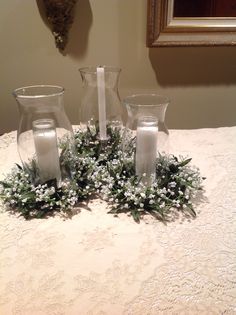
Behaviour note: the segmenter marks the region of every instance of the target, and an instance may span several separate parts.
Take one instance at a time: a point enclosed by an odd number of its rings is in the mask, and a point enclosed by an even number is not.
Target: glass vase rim
[[[50,85],[41,84],[37,85],[33,85],[25,86],[18,88],[17,88],[13,91],[13,95],[18,98],[25,98],[32,99],[41,98],[45,98],[57,96],[64,94],[65,89],[63,87],[56,85]],[[35,89],[44,89],[45,87],[45,93],[31,94],[24,94],[24,91],[29,91]],[[53,91],[46,93],[46,88],[49,89],[55,89],[55,91]]]
[[[97,72],[97,68],[102,67],[100,68],[104,68],[104,72],[115,72],[119,73],[121,72],[121,68],[119,67],[111,66],[100,65],[96,66],[92,66],[82,67],[78,69],[80,72],[81,73],[85,73],[96,74]]]
[[[156,107],[160,106],[167,105],[170,103],[170,98],[164,95],[153,93],[144,93],[142,94],[133,94],[126,97],[123,100],[124,105],[128,105],[138,107],[144,107],[142,106],[149,107]],[[141,104],[138,102],[136,101],[140,98],[146,98],[144,97],[156,99],[156,104],[155,101],[151,102],[144,102]],[[158,103],[157,101],[158,99]]]

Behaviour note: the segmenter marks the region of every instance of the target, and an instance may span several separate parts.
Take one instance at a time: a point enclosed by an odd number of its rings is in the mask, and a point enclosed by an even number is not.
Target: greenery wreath
[[[98,197],[105,199],[111,207],[110,213],[117,215],[122,212],[131,214],[135,221],[139,222],[143,214],[149,214],[164,221],[170,213],[177,210],[188,213],[192,216],[196,216],[193,205],[192,200],[202,188],[202,179],[198,168],[190,165],[191,159],[172,155],[158,155],[156,166],[156,181],[147,188],[135,174],[134,160],[135,150],[135,140],[131,136],[127,148],[130,148],[124,152],[122,148],[123,131],[119,127],[107,126],[108,141],[98,141],[99,130],[97,126],[89,125],[85,128],[78,128],[75,132],[75,152],[68,152],[66,140],[61,144],[62,150],[61,160],[62,164],[72,166],[72,178],[64,180],[58,188],[56,180],[51,180],[43,184],[35,184],[30,173],[17,164],[0,184],[0,196],[7,210],[19,213],[27,219],[32,218],[41,218],[56,212],[71,213],[71,209],[77,206],[78,202],[89,198]],[[31,171],[34,172],[34,166]]]

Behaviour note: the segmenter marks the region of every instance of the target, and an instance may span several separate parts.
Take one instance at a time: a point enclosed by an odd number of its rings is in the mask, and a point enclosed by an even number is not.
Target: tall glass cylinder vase
[[[129,96],[123,100],[124,104],[127,110],[128,116],[126,126],[126,130],[123,142],[123,147],[124,151],[130,151],[130,140],[135,141],[136,146],[135,157],[135,161],[136,175],[140,177],[144,174],[143,181],[146,185],[150,185],[155,180],[156,158],[158,153],[169,153],[169,132],[165,122],[165,114],[170,100],[166,97],[154,94],[141,94]]]
[[[18,88],[13,93],[19,107],[20,117],[19,127],[17,133],[17,138],[18,150],[23,166],[31,176],[34,183],[44,183],[55,179],[58,186],[61,184],[61,180],[72,177],[72,160],[74,149],[73,132],[72,127],[68,119],[64,110],[64,104],[63,100],[64,94],[64,88],[57,86],[41,85]]]
[[[82,79],[84,89],[80,109],[80,118],[82,126],[91,125],[95,126],[98,130],[98,136],[99,140],[107,140],[109,136],[106,128],[110,125],[120,127],[122,126],[123,116],[124,111],[121,104],[118,89],[118,82],[121,69],[119,68],[103,66],[103,67],[97,66],[99,67],[87,67],[79,69]]]

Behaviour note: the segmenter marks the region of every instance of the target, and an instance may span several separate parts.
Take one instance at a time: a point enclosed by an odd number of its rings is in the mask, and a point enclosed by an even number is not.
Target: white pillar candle
[[[136,138],[136,152],[135,163],[136,175],[142,178],[142,183],[149,187],[152,184],[156,177],[156,169],[157,147],[157,139],[158,133],[157,120],[152,117],[145,117],[139,121],[137,129]]]
[[[39,171],[39,176],[42,183],[52,179],[56,179],[58,185],[60,184],[61,176],[58,147],[57,142],[57,136],[56,131],[54,125],[54,121],[51,119],[41,119],[33,121],[33,130],[36,158]]]
[[[100,140],[105,140],[107,139],[106,120],[106,106],[105,87],[105,81],[104,68],[102,67],[98,67],[97,70],[97,79],[98,99],[98,103],[99,123],[99,128]]]

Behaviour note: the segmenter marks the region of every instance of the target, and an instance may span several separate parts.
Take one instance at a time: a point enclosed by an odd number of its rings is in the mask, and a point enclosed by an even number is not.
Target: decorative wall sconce
[[[78,0],[43,0],[43,5],[44,7],[47,20],[50,26],[55,39],[56,47],[61,50],[64,50],[66,46],[68,39],[68,33],[71,26],[73,22],[73,14],[75,5],[77,1]]]

